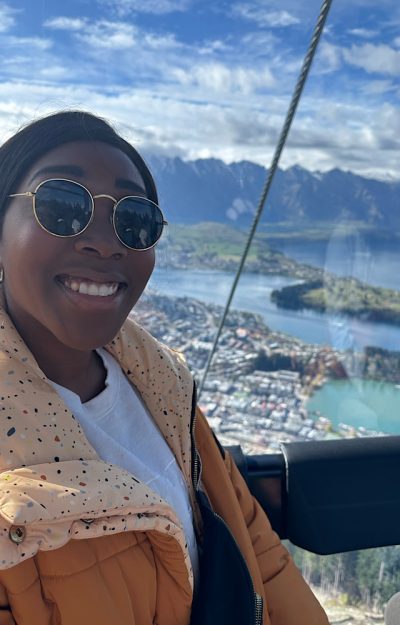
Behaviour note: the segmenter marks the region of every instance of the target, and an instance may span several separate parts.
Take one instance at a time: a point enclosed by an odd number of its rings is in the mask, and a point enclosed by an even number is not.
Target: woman
[[[206,624],[326,625],[327,619],[226,453],[218,447],[205,420],[195,405],[194,385],[181,356],[163,346],[127,317],[145,288],[154,266],[154,248],[165,224],[150,172],[137,152],[103,120],[84,112],[63,112],[38,120],[17,133],[0,148],[0,200],[2,223],[0,250],[2,301],[0,328],[1,351],[0,538],[0,625],[111,625],[167,625]]]

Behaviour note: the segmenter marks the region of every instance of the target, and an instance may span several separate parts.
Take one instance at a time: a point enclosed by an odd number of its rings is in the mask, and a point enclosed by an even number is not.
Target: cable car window
[[[201,388],[200,403],[222,445],[240,445],[246,454],[278,454],[282,442],[358,438],[400,433],[400,254],[399,250],[400,148],[398,5],[393,1],[333,2],[251,245],[208,371],[207,361],[242,255],[321,5],[318,0],[236,0],[229,2],[186,0],[108,0],[59,2],[7,0],[0,3],[0,24],[2,57],[0,95],[1,142],[27,121],[58,109],[85,108],[110,119],[146,156],[159,190],[161,206],[170,225],[157,245],[158,268],[143,299],[133,314],[157,337],[183,353]],[[321,557],[291,547],[300,569],[325,602],[333,623],[352,617],[357,622],[376,623],[389,596],[400,589],[400,548],[392,547]]]

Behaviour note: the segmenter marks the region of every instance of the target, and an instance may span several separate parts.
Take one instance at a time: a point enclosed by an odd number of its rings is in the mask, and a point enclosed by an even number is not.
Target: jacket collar
[[[109,531],[118,532],[130,530],[156,530],[172,535],[179,542],[191,578],[190,563],[183,533],[176,515],[166,503],[126,471],[101,461],[74,417],[65,405],[41,370],[7,314],[3,304],[0,308],[0,394],[2,406],[0,456],[0,543],[0,568],[7,568],[34,554],[40,549],[56,549],[73,537],[79,538],[103,535]],[[132,320],[128,319],[119,333],[106,348],[120,363],[129,380],[134,384],[174,454],[188,484],[192,501],[190,420],[193,382],[181,356],[162,345]],[[12,524],[28,528],[23,553],[7,536]]]
[[[94,459],[98,456],[87,440],[79,425],[44,374],[16,329],[5,309],[2,292],[0,306],[0,394],[6,414],[3,420],[7,444],[1,448],[0,471],[33,463],[78,459]],[[113,342],[104,346],[119,362],[125,374],[138,391],[175,456],[187,482],[191,484],[191,459],[190,422],[192,407],[193,381],[181,355],[163,345],[129,317]],[[29,439],[31,447],[26,445]],[[64,429],[64,436],[59,432]]]

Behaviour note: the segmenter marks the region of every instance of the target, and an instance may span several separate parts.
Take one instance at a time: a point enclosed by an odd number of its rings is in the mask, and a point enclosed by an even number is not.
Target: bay
[[[345,247],[344,244],[336,246],[336,250],[331,248],[328,253],[327,243],[309,241],[307,244],[293,242],[274,245],[281,252],[299,262],[331,271],[339,276],[346,276],[350,275],[371,285],[400,291],[400,254],[398,250],[378,248],[372,250],[360,242],[357,249]]]
[[[354,378],[350,380],[337,380],[329,381],[316,391],[306,404],[307,409],[312,417],[315,412],[329,418],[335,428],[341,423],[349,424],[356,428],[362,427],[379,432],[395,434],[400,434],[400,387],[389,383]]]
[[[307,311],[289,311],[278,308],[270,299],[271,290],[295,283],[296,280],[281,276],[267,276],[255,274],[243,274],[233,301],[233,308],[261,314],[265,322],[271,329],[297,337],[308,343],[327,344],[342,349],[346,347],[361,350],[366,344],[390,349],[400,349],[400,328],[386,324],[373,324]],[[342,423],[388,433],[400,433],[400,389],[393,384],[353,379],[328,382],[309,399],[307,407],[311,414],[315,411],[329,418],[335,426]],[[223,306],[229,293],[234,277],[234,273],[208,270],[177,270],[160,268],[156,270],[149,285],[161,293],[171,296],[187,296]],[[380,255],[375,272],[376,279],[379,286],[379,275],[387,280],[385,286],[395,288],[395,278],[392,274],[400,255]],[[319,266],[317,252],[309,249],[298,252],[298,260]],[[342,262],[339,258],[338,265]]]
[[[352,349],[360,352],[368,345],[389,349],[400,349],[400,328],[389,324],[375,324],[352,319],[339,315],[326,314],[308,310],[297,311],[280,309],[270,299],[272,290],[296,283],[297,280],[281,276],[272,276],[244,273],[241,278],[232,304],[233,308],[261,314],[265,322],[272,330],[282,332],[296,337],[308,343],[330,345],[338,349]],[[180,270],[159,268],[154,273],[149,285],[161,293],[171,296],[187,296],[224,306],[235,275],[229,272],[202,270]]]

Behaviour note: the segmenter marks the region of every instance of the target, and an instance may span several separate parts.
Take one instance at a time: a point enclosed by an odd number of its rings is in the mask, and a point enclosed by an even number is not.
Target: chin
[[[104,332],[104,330],[98,332],[94,332],[76,335],[60,338],[61,342],[68,347],[75,350],[84,351],[91,351],[103,347],[112,341],[118,333],[120,329],[120,326],[111,332]]]

